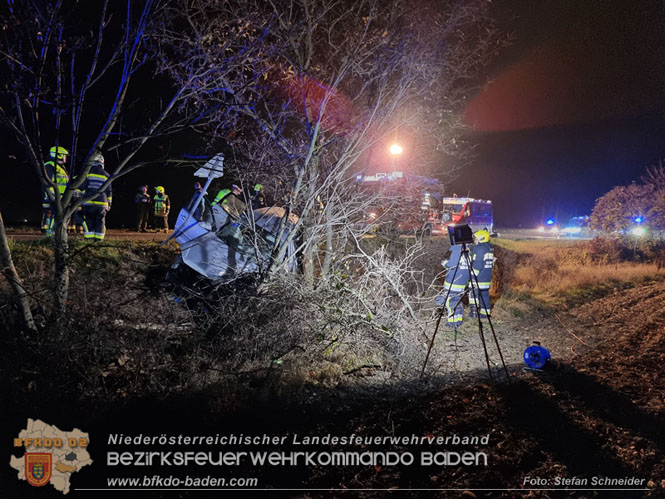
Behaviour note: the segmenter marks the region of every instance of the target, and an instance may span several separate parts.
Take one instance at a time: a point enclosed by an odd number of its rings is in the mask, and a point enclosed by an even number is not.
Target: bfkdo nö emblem
[[[27,453],[24,455],[25,459],[25,471],[26,479],[32,486],[45,486],[49,481],[52,474],[52,457],[51,453]]]

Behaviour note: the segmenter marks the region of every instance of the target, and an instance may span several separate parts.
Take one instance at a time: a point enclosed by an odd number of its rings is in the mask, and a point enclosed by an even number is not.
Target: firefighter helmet
[[[54,146],[50,148],[49,153],[51,158],[56,158],[59,160],[63,160],[67,155],[68,157],[69,153],[65,148],[58,146]]]
[[[91,161],[94,162],[100,163],[103,168],[104,164],[104,158],[101,152],[100,151],[96,151],[94,152],[93,152],[90,158]]]
[[[488,231],[483,229],[478,231],[474,233],[474,237],[478,243],[482,243],[489,242],[490,238],[490,235]]]
[[[155,189],[158,194],[164,194],[165,192],[165,190],[163,186],[156,186]]]

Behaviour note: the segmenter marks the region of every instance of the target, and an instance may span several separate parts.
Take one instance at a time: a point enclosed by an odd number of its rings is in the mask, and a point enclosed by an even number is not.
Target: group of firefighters
[[[469,299],[470,317],[488,318],[490,309],[490,298],[489,294],[495,257],[489,243],[490,235],[487,230],[480,230],[474,233],[474,244],[468,261],[461,245],[453,245],[448,259],[441,262],[447,270],[443,292],[434,299],[437,306],[445,306],[448,327],[456,329],[463,324],[463,296],[468,293]],[[104,159],[101,153],[95,151],[90,159],[91,167],[82,183],[72,194],[73,198],[90,197],[74,213],[71,220],[66,223],[75,230],[82,227],[85,240],[100,241],[105,237],[105,217],[112,207],[112,192],[109,173],[104,169]],[[49,151],[50,158],[44,165],[46,175],[55,185],[43,188],[43,203],[42,232],[52,236],[55,223],[55,188],[62,197],[71,179],[65,167],[69,153],[64,147],[54,146]],[[156,186],[154,198],[148,195],[148,185],[141,185],[136,196],[137,218],[136,231],[147,232],[149,214],[152,210],[156,229],[168,232],[168,217],[170,210],[170,201],[163,186]],[[220,190],[211,205],[219,204],[236,218],[244,211],[246,204],[242,189],[234,184],[231,188]],[[253,209],[265,207],[266,201],[262,184],[256,184],[250,197]],[[194,184],[195,193],[203,190],[198,182]],[[478,286],[469,287],[471,279]]]
[[[155,230],[166,232],[169,230],[168,217],[171,207],[169,198],[163,186],[157,186],[154,188],[155,194],[152,198],[148,193],[148,185],[141,185],[135,198],[137,213],[136,231],[147,232],[149,216],[152,211]]]
[[[111,210],[112,200],[112,190],[110,182],[106,185],[111,175],[104,169],[104,159],[102,153],[96,152],[90,157],[91,167],[81,185],[72,192],[73,200],[93,196],[82,203],[69,220],[65,222],[69,230],[75,233],[82,231],[86,240],[101,241],[105,237],[105,215]],[[70,177],[66,165],[70,153],[62,146],[54,146],[49,151],[50,158],[44,163],[46,177],[54,184],[43,187],[42,214],[41,230],[46,236],[54,235],[56,212],[56,188],[60,196],[64,194],[70,182]],[[135,197],[136,211],[136,231],[147,232],[150,215],[153,215],[153,227],[159,231],[169,232],[168,218],[171,206],[169,198],[163,186],[155,186],[154,196],[150,197],[148,185],[141,185]],[[237,217],[244,211],[248,199],[254,209],[266,207],[266,199],[262,184],[256,184],[250,196],[244,196],[241,188],[234,184],[230,189],[220,189],[211,206],[218,204]],[[203,188],[197,182],[194,186],[195,192],[200,192]]]
[[[435,298],[435,305],[444,306],[447,316],[447,326],[454,329],[460,328],[463,321],[463,296],[468,293],[469,309],[469,317],[487,319],[490,315],[490,290],[493,268],[495,260],[492,248],[490,244],[490,233],[486,230],[479,230],[473,234],[474,244],[468,259],[461,244],[451,246],[449,259],[441,261],[447,272],[445,278],[443,292]]]
[[[109,181],[110,175],[104,168],[104,156],[99,152],[94,152],[90,159],[91,166],[81,185],[72,192],[72,199],[76,200],[84,197],[93,196],[84,201],[73,214],[70,220],[65,222],[69,230],[75,233],[83,232],[85,240],[96,241],[103,241],[106,232],[105,221],[106,214],[112,209],[112,187]],[[50,159],[44,163],[46,177],[56,186],[43,186],[42,215],[41,231],[49,237],[54,234],[56,209],[55,188],[62,197],[71,181],[66,166],[69,153],[64,147],[54,146],[49,151]],[[169,231],[167,218],[170,210],[170,201],[162,186],[156,186],[154,199],[147,194],[148,186],[141,186],[136,197],[137,211],[137,230],[146,231],[150,209],[153,208],[155,224],[159,230]]]
[[[102,241],[105,233],[105,217],[112,204],[112,191],[109,174],[104,168],[104,159],[102,153],[96,152],[90,158],[91,166],[80,186],[73,191],[72,198],[77,199],[90,196],[76,211],[65,224],[75,231],[82,229],[85,239],[93,241]],[[60,197],[64,194],[70,181],[66,166],[69,153],[64,147],[54,146],[49,151],[50,159],[44,163],[45,174],[55,186],[43,186],[42,215],[41,231],[46,235],[53,235],[55,227],[56,205],[56,187]]]

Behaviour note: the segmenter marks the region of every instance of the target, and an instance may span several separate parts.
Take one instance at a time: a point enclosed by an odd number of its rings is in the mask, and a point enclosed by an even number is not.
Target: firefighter
[[[135,200],[137,217],[136,232],[147,232],[148,219],[150,212],[151,198],[148,192],[148,185],[143,185],[139,187]]]
[[[463,317],[463,306],[462,299],[470,277],[469,269],[467,260],[463,257],[461,245],[452,245],[450,257],[442,262],[447,271],[444,283],[444,288],[442,293],[436,297],[435,302],[436,306],[445,306],[447,314],[447,326],[451,328],[456,329],[462,325]]]
[[[490,233],[486,230],[480,230],[474,233],[474,245],[472,251],[472,270],[477,280],[479,291],[479,296],[474,296],[471,292],[469,297],[470,309],[470,317],[477,317],[479,312],[481,318],[487,318],[490,314],[490,296],[489,292],[491,284],[492,274],[495,259],[493,253],[490,243]]]
[[[266,201],[264,192],[262,184],[256,184],[254,187],[254,193],[252,197],[252,209],[258,209],[266,207]]]
[[[153,199],[154,213],[155,225],[157,230],[163,230],[166,234],[169,230],[168,223],[168,217],[170,210],[170,201],[168,195],[165,194],[165,190],[163,186],[155,187],[156,194]]]
[[[69,176],[65,168],[66,161],[69,155],[68,151],[62,147],[58,146],[54,146],[49,149],[50,160],[44,163],[44,167],[47,178],[56,185],[60,196],[64,194],[69,180]],[[55,195],[55,187],[47,186],[43,188],[43,200],[42,204],[43,212],[41,230],[45,235],[50,236],[53,234],[56,210]]]
[[[105,234],[105,216],[111,210],[112,198],[112,189],[110,184],[103,189],[103,185],[109,180],[110,176],[108,172],[104,169],[104,158],[101,152],[94,152],[90,159],[92,165],[81,187],[85,197],[95,194],[98,194],[93,198],[85,202],[83,206],[84,226],[84,238],[92,242],[98,242],[103,241]]]
[[[233,184],[231,190],[231,195],[226,196],[222,202],[222,206],[225,210],[232,218],[237,219],[244,212],[246,208],[246,204],[243,199],[244,198],[243,193],[241,188],[235,184]]]
[[[218,192],[212,203],[212,207],[219,203],[223,201],[230,193],[231,195],[231,189],[223,189]]]

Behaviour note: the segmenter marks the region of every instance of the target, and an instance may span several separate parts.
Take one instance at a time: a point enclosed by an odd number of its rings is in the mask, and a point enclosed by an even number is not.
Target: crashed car
[[[252,210],[236,197],[234,205],[235,211],[223,202],[212,206],[205,195],[209,181],[201,194],[196,194],[188,204],[179,212],[172,236],[181,247],[181,262],[201,275],[216,283],[224,283],[249,274],[263,272],[269,267],[276,239],[281,229],[281,239],[284,244],[298,222],[298,217],[292,213],[287,216],[284,208],[274,206]],[[284,270],[294,272],[297,267],[295,243],[291,239],[286,248]],[[238,201],[243,208],[237,210]]]

